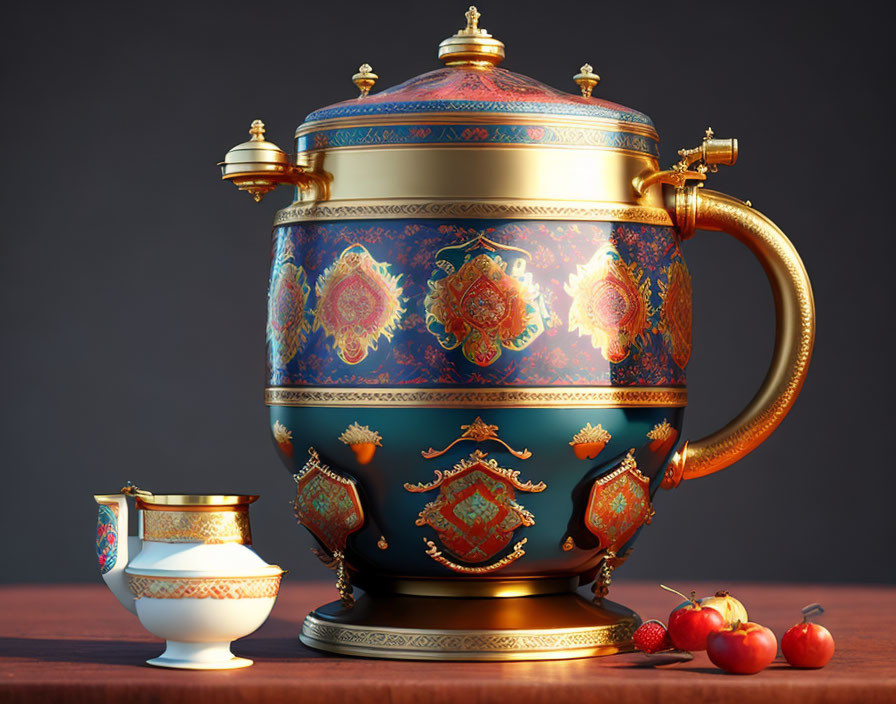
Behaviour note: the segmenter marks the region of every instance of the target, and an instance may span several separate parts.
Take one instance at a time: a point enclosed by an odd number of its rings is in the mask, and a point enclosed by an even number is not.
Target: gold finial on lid
[[[265,127],[263,121],[256,119],[251,123],[249,132],[252,136],[250,141],[264,141]]]
[[[475,6],[471,5],[465,15],[467,20],[466,33],[471,34],[475,34],[479,33],[478,25],[478,21],[481,15]]]
[[[440,43],[438,53],[439,58],[448,66],[470,66],[484,68],[496,65],[502,61],[505,55],[503,43],[493,37],[484,29],[479,27],[479,19],[482,15],[475,6],[471,5],[465,14],[466,20],[466,27]]]
[[[359,68],[357,73],[352,76],[353,83],[357,86],[360,91],[359,99],[368,96],[371,89],[378,78],[377,74],[373,73],[372,67],[368,63],[363,63]]]
[[[580,72],[573,77],[574,82],[580,87],[583,98],[591,98],[593,88],[597,86],[600,80],[600,76],[594,73],[591,65],[586,63],[580,68]]]

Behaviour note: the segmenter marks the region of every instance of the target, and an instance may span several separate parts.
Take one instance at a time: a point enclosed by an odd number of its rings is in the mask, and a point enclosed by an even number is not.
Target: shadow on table
[[[0,657],[51,662],[88,663],[129,666],[142,665],[146,660],[159,656],[164,649],[164,643],[160,641],[153,642],[117,640],[78,640],[43,638],[0,637]],[[252,638],[234,643],[232,649],[235,655],[260,660],[304,660],[331,657],[303,646],[296,637],[278,637],[274,638]]]

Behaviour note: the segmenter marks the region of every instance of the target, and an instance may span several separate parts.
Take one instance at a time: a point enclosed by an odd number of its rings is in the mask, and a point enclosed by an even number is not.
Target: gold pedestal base
[[[495,598],[455,598],[373,594],[363,594],[352,608],[345,609],[339,600],[318,608],[306,617],[300,638],[306,646],[335,653],[374,658],[426,660],[534,660],[567,659],[615,654],[632,650],[632,633],[640,622],[638,615],[623,606],[604,600],[600,606],[574,593]]]

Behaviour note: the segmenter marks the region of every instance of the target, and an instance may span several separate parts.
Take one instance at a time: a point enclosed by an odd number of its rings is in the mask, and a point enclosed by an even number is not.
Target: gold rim
[[[258,500],[259,495],[220,495],[154,494],[150,496],[137,496],[138,507],[152,510],[157,507],[161,510],[167,510],[163,507],[178,506],[214,507],[237,506],[246,506]]]
[[[283,387],[270,387],[265,390],[265,403],[270,406],[321,407],[410,407],[451,408],[483,407],[502,408],[603,408],[682,407],[687,405],[687,388],[649,387],[625,388],[617,387],[545,388],[535,387],[474,389],[469,388],[437,389],[377,387],[372,388]]]

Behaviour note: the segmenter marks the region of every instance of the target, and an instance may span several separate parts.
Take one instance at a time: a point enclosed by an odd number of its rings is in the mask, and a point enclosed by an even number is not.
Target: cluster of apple
[[[635,648],[647,653],[656,653],[665,650],[706,651],[711,661],[721,669],[734,674],[755,674],[766,668],[776,658],[778,646],[774,633],[768,628],[749,621],[744,605],[725,591],[697,600],[695,591],[689,597],[662,585],[666,589],[686,599],[670,613],[668,629],[661,621],[651,620],[641,625],[633,635]],[[781,648],[784,656],[791,666],[799,668],[820,668],[827,664],[834,652],[834,641],[828,629],[808,620],[810,616],[823,611],[819,605],[813,604],[803,609],[803,621],[790,628],[782,637]]]

